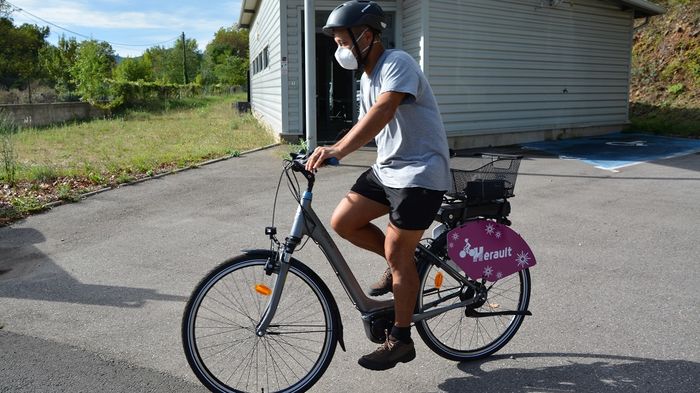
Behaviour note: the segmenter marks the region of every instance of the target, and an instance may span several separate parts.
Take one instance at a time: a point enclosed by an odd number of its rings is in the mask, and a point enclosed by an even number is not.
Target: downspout
[[[247,101],[250,105],[251,101],[251,76],[250,69],[249,67],[247,74]]]
[[[649,23],[650,19],[650,18],[648,15],[640,25],[633,28],[633,32],[635,32],[637,31]]]

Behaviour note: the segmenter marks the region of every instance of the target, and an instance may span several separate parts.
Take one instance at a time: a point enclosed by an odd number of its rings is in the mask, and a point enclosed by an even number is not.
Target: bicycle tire
[[[443,313],[433,318],[416,322],[416,329],[421,338],[432,351],[445,358],[458,361],[468,361],[482,359],[498,351],[514,337],[523,321],[525,315],[495,316],[478,318],[466,316],[466,308],[460,307]],[[480,312],[507,311],[527,311],[529,303],[531,288],[531,278],[528,268],[496,282],[488,292],[488,298],[480,307],[472,309]],[[427,263],[420,273],[420,287],[416,307],[418,312],[423,311],[424,305],[434,299],[427,297],[435,294],[445,297],[455,290],[464,291],[464,286],[458,282],[465,278],[456,279],[433,264]],[[442,274],[441,289],[436,291],[437,284],[434,279],[439,270]],[[461,301],[459,296],[450,300],[451,303]]]
[[[214,392],[303,392],[317,382],[329,365],[335,352],[340,326],[340,318],[336,303],[323,281],[309,267],[292,258],[279,306],[266,335],[259,337],[255,334],[255,328],[260,319],[269,298],[256,292],[254,286],[262,283],[273,289],[277,274],[266,275],[264,269],[269,257],[275,253],[244,254],[226,261],[207,274],[195,288],[185,308],[182,323],[182,343],[188,363],[199,380],[209,389]]]

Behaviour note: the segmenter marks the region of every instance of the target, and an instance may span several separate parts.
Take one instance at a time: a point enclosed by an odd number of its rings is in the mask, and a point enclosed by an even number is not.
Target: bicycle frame
[[[280,266],[280,270],[271,296],[261,320],[256,329],[256,335],[261,336],[266,335],[266,330],[273,318],[280,300],[289,267],[289,262],[296,246],[300,243],[304,236],[308,236],[318,244],[327,260],[333,269],[354,306],[364,315],[392,310],[394,304],[393,300],[377,300],[369,298],[363,291],[355,276],[330,235],[312,208],[311,204],[313,195],[311,191],[306,191],[300,201],[295,216],[290,234],[283,247],[280,247],[277,257]],[[413,315],[412,322],[416,322],[436,316],[451,309],[463,307],[476,303],[480,299],[469,299],[467,300]],[[420,250],[442,268],[456,277],[462,276],[454,268],[446,264],[420,244]],[[464,280],[465,284],[474,287],[469,281]]]

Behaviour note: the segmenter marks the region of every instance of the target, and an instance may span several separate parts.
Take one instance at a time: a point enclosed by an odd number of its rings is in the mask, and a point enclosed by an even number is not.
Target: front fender
[[[268,257],[277,255],[276,254],[276,252],[272,250],[266,249],[242,249],[241,252],[242,252],[246,255],[250,255],[263,256]]]

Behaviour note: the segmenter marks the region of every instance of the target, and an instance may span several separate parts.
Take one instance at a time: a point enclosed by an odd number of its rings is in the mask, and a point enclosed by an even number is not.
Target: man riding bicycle
[[[432,89],[416,61],[404,51],[385,49],[380,40],[380,34],[386,26],[385,16],[380,6],[373,1],[353,0],[338,6],[330,15],[323,29],[324,33],[332,37],[339,46],[334,57],[343,68],[363,71],[360,90],[361,96],[359,121],[343,138],[333,145],[315,149],[306,166],[306,170],[317,170],[329,158],[341,159],[374,139],[377,146],[377,158],[375,164],[358,178],[351,190],[335,209],[330,224],[338,234],[355,245],[375,253],[385,258],[389,266],[377,283],[372,285],[369,295],[378,296],[393,291],[395,307],[395,323],[384,345],[373,352],[360,358],[358,362],[363,367],[374,370],[386,370],[401,362],[409,362],[415,358],[415,348],[410,336],[411,320],[419,287],[419,279],[414,262],[414,252],[424,232],[431,224],[441,204],[443,195],[450,188],[449,153],[446,134]],[[389,218],[386,234],[370,221],[387,214]]]

